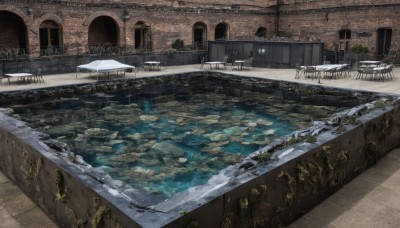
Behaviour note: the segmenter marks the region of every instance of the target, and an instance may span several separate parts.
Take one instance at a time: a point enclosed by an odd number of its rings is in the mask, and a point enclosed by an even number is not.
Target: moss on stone
[[[92,221],[92,227],[95,228],[99,226],[102,220],[106,217],[110,217],[111,213],[111,210],[106,206],[100,206],[96,212],[93,216]]]

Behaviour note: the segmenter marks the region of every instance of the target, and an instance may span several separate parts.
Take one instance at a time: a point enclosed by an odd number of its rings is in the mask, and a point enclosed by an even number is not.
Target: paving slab
[[[356,178],[319,205],[289,226],[298,228],[307,227],[350,227],[354,228],[399,227],[400,221],[400,201],[398,196],[400,191],[400,147],[391,152],[375,165]],[[48,228],[57,227],[44,213],[25,196],[19,188],[0,171],[0,227],[15,228],[19,227],[40,228],[44,227]],[[393,80],[387,81],[377,81],[355,80],[351,77],[330,80],[324,79],[320,81],[301,78],[295,80],[295,69],[254,68],[248,71],[231,71],[229,66],[227,70],[215,70],[229,74],[263,78],[275,80],[290,81],[305,84],[321,85],[331,87],[396,94],[400,95],[400,68],[395,67],[393,71],[395,76]],[[9,85],[3,82],[0,86],[0,91],[15,91],[84,83],[95,83],[97,78],[84,73],[71,72],[71,73],[52,75],[44,75],[44,83],[19,84],[13,83]],[[167,74],[201,71],[200,65],[187,65],[183,66],[167,66],[161,71],[126,73],[125,78],[131,78],[152,77]],[[107,79],[100,76],[100,80]],[[111,79],[120,79],[111,77]],[[354,70],[351,75],[355,74]]]
[[[57,228],[58,226],[49,218],[44,213],[40,208],[36,207],[31,210],[19,215],[15,217],[16,221],[24,228]]]
[[[12,216],[4,207],[0,205],[0,227],[9,228],[21,228],[21,227],[18,223]]]

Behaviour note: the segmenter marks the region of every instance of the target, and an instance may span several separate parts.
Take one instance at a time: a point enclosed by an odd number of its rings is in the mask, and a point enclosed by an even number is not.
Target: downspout
[[[279,28],[280,12],[280,5],[282,1],[283,0],[277,0],[276,5],[275,20],[275,33],[277,37],[279,34]]]

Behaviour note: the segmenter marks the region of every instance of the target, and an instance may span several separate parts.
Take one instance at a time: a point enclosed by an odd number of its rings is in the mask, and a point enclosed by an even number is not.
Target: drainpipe
[[[277,0],[276,3],[275,21],[275,33],[277,37],[279,34],[279,28],[280,12],[280,5],[282,1],[283,0]]]

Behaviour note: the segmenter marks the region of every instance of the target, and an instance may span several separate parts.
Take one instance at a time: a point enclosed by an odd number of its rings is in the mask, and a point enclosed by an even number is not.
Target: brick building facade
[[[235,0],[221,0],[217,2],[208,0],[187,1],[165,0],[151,0],[140,3],[126,0],[94,1],[6,1],[0,1],[0,28],[2,32],[0,39],[0,49],[3,57],[13,51],[26,52],[31,57],[58,54],[74,55],[98,51],[109,48],[124,53],[131,53],[144,50],[159,51],[166,51],[171,49],[173,43],[180,39],[185,45],[203,49],[208,41],[220,39],[237,40],[271,39],[302,40],[319,40],[324,42],[327,50],[349,50],[356,44],[366,45],[372,55],[381,56],[391,50],[399,49],[399,36],[400,30],[397,24],[399,20],[400,0],[385,0],[377,2],[370,0],[323,0]]]

